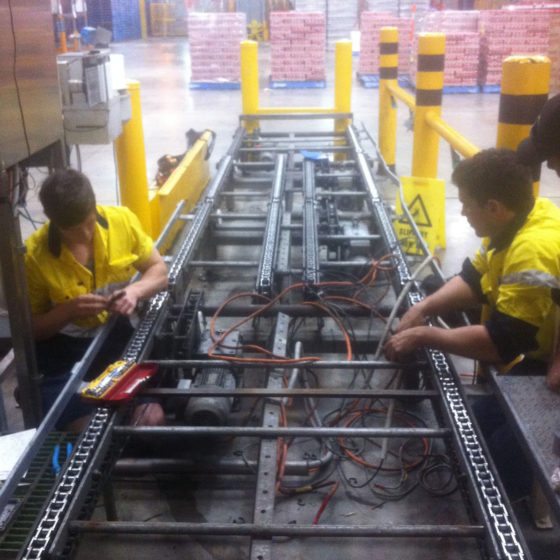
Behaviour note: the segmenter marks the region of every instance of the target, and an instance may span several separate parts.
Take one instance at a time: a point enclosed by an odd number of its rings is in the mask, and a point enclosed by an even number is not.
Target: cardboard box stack
[[[416,17],[421,17],[430,10],[431,0],[401,0],[397,1],[393,0],[366,0],[366,7],[367,11],[386,12],[405,18]]]
[[[479,32],[479,11],[473,10],[466,11],[464,10],[446,10],[444,11],[438,11],[430,12],[420,19],[418,26],[419,31],[441,32],[446,33]]]
[[[360,43],[359,74],[366,75],[375,75],[379,73],[379,51],[380,29],[387,26],[397,27],[399,31],[399,74],[409,74],[411,46],[410,38],[412,31],[412,20],[408,18],[400,18],[390,13],[382,12],[362,12],[360,26],[361,36]]]
[[[190,12],[188,18],[188,26],[191,60],[191,82],[240,82],[240,42],[246,38],[246,15],[240,12],[236,13],[204,13]]]
[[[513,54],[520,55],[545,54],[549,52],[550,23],[549,24],[550,13],[546,10],[489,10],[480,12],[481,52],[485,66],[481,75],[482,85],[500,85],[503,59]]]
[[[457,33],[446,33],[445,61],[444,70],[444,87],[476,88],[478,83],[480,43],[480,37],[479,33],[465,32]],[[413,43],[410,72],[410,79],[414,85],[416,81],[417,56],[418,42],[418,35],[416,35]]]
[[[560,9],[555,9],[551,10],[550,17],[549,46],[548,55],[551,60],[550,92],[556,93],[560,92]]]
[[[324,81],[326,76],[325,67],[325,15],[317,12],[272,12],[270,18],[271,70],[271,81]]]
[[[424,32],[442,32],[446,34],[444,81],[444,86],[457,87],[477,87],[479,76],[480,42],[480,34],[478,33],[479,11],[460,11],[446,10],[427,14],[419,23],[420,30]],[[415,81],[417,58],[417,41],[415,39],[410,72],[411,78]]]
[[[526,7],[522,4],[531,4],[535,10],[539,11],[544,10],[542,14],[545,19],[548,19],[549,28],[548,39],[548,52],[539,54],[547,54],[551,61],[550,92],[555,93],[560,92],[560,4],[559,0],[548,2],[543,1],[537,2],[525,0],[513,6],[508,6],[508,9],[517,11],[521,10],[526,11]]]
[[[358,8],[359,0],[346,0],[335,2],[331,1],[328,6],[327,13],[327,48],[332,51],[335,47],[337,41],[350,39],[351,31],[355,29],[357,25]]]

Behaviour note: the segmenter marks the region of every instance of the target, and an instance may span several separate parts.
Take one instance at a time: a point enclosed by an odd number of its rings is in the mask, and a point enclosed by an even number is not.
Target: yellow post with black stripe
[[[258,55],[258,42],[247,40],[241,42],[241,82],[242,108],[243,114],[250,115],[256,115],[259,110],[259,78]],[[243,122],[248,134],[259,128],[259,122],[256,120],[247,120]]]
[[[418,52],[414,122],[412,177],[437,178],[440,136],[427,122],[426,116],[429,112],[441,116],[441,111],[444,75],[445,35],[441,33],[419,33],[418,38]]]
[[[536,119],[548,97],[549,89],[551,62],[547,56],[510,56],[504,60],[502,68],[502,76],[497,139],[496,145],[500,148],[516,149],[520,142],[528,136],[532,125]],[[534,185],[536,195],[538,191],[538,181]]]
[[[397,131],[397,106],[389,89],[391,85],[396,86],[398,77],[398,27],[382,27],[380,33],[380,43],[379,48],[380,52],[379,67],[379,125],[378,132],[379,148],[384,161],[390,170],[395,172]]]

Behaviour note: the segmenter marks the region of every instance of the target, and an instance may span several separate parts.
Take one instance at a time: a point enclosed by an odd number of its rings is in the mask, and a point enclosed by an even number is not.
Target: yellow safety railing
[[[440,138],[444,139],[462,157],[470,157],[481,150],[447,123],[441,116],[444,80],[445,34],[439,33],[419,33],[418,38],[418,54],[415,97],[408,93],[398,85],[398,28],[385,26],[381,29],[380,42],[379,89],[379,112],[378,135],[380,153],[389,169],[395,171],[397,137],[396,100],[401,101],[412,111],[414,122],[412,168],[412,177],[402,181],[410,187],[407,199],[418,200],[424,185],[433,187],[437,177]],[[516,149],[520,142],[526,137],[548,96],[550,73],[550,60],[544,56],[512,56],[504,60],[498,124],[497,147]],[[438,234],[440,245],[446,241]],[[444,222],[444,217],[435,221]],[[534,190],[538,192],[538,183]]]
[[[330,107],[319,107],[315,106],[303,107],[261,107],[259,103],[259,78],[258,55],[258,43],[254,41],[242,41],[241,46],[241,79],[242,111],[245,116],[296,114],[334,114],[351,112],[352,72],[352,46],[350,40],[340,40],[336,42],[335,59],[335,72],[334,105]],[[335,130],[339,132],[344,131],[348,125],[350,119],[340,118],[335,121]],[[258,120],[247,120],[243,123],[249,134],[259,127]]]
[[[164,184],[156,190],[150,191],[147,170],[140,93],[140,82],[129,79],[127,86],[131,101],[131,118],[124,124],[122,133],[114,142],[119,180],[120,201],[122,205],[130,208],[139,219],[145,231],[154,238],[159,235],[174,211],[179,201],[185,200],[185,211],[189,211],[197,202],[210,177],[210,169],[208,159],[208,151],[212,137],[211,132],[205,132],[186,153],[178,166]]]
[[[416,98],[397,85],[398,51],[398,28],[384,26],[381,30],[380,43],[379,135],[380,151],[387,164],[394,165],[394,154],[396,150],[396,100],[403,102],[414,114],[413,176],[437,177],[437,149],[434,134],[444,139],[462,156],[469,157],[480,151],[478,147],[469,141],[441,118],[441,105],[443,86],[443,74],[445,35],[440,33],[420,33],[418,39],[418,55],[416,89]],[[548,96],[550,76],[550,60],[545,56],[510,56],[504,60],[496,146],[514,149],[525,138]]]

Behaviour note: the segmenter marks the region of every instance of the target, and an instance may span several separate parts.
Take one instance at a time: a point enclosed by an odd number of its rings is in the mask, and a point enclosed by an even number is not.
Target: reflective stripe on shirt
[[[520,284],[535,287],[539,287],[560,288],[560,278],[546,272],[537,270],[528,270],[509,274],[500,278],[500,284],[505,285]]]

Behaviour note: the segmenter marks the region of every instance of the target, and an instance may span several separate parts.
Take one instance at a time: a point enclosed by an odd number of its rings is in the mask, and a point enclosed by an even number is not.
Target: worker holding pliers
[[[147,299],[167,286],[167,267],[152,240],[144,231],[137,217],[128,208],[97,205],[94,191],[88,178],[77,170],[64,169],[56,171],[45,180],[39,191],[39,197],[49,221],[29,237],[26,243],[25,265],[39,373],[43,376],[41,391],[43,410],[47,411],[61,392],[75,363],[81,360],[98,330],[112,314],[119,316],[119,321],[89,372],[96,377],[106,366],[119,358],[133,331],[128,319],[136,309],[140,300]],[[57,429],[81,431],[92,409],[75,396],[57,423]],[[163,411],[157,403],[152,403],[142,417],[145,423],[156,424],[163,422]],[[137,271],[141,274],[138,280],[129,282]]]

